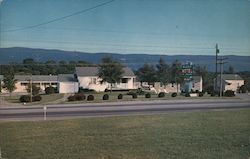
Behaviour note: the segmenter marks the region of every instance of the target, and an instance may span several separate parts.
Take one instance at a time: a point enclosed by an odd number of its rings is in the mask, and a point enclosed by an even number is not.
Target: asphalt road
[[[62,119],[71,118],[85,117],[108,116],[134,115],[141,114],[153,114],[170,112],[183,111],[203,111],[225,109],[249,109],[250,105],[249,101],[241,101],[237,100],[237,101],[205,101],[191,102],[193,101],[185,102],[180,101],[172,102],[165,101],[157,102],[143,102],[117,103],[113,104],[111,103],[95,104],[69,105],[65,105],[47,106],[46,113],[46,120]],[[39,106],[37,107],[24,107],[20,108],[16,107],[14,108],[7,107],[9,108],[0,108],[0,121],[14,121],[19,120],[23,121],[23,120],[27,121],[34,120],[44,120],[44,106]]]

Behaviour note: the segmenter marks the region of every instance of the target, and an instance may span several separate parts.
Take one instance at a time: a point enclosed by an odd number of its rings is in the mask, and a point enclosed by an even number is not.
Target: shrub
[[[88,95],[87,98],[88,101],[93,101],[94,100],[94,96],[92,95]]]
[[[228,91],[225,91],[224,96],[228,97],[232,97],[235,96],[234,91],[230,90],[226,90]]]
[[[210,91],[211,97],[218,96],[220,94],[216,91],[212,91],[211,93]]]
[[[133,95],[135,92],[131,90],[126,94],[129,95]]]
[[[207,86],[206,88],[203,89],[209,94],[212,94],[210,93],[214,92],[214,86],[210,85],[211,86]]]
[[[132,96],[133,99],[137,98],[137,94],[135,93],[133,93]]]
[[[188,91],[185,95],[185,97],[190,97],[190,93]]]
[[[192,93],[196,93],[195,92],[192,88],[190,92]]]
[[[28,95],[22,95],[19,99],[19,101],[23,103],[26,102],[30,102],[30,96]]]
[[[246,85],[242,85],[239,89],[239,92],[242,93],[246,93],[247,89],[247,86]]]
[[[104,94],[103,96],[103,100],[109,100],[109,95],[108,94]]]
[[[127,94],[127,95],[131,95],[135,94],[140,95],[144,95],[146,93],[140,88],[136,89],[138,90],[130,90]]]
[[[122,99],[123,97],[122,93],[121,95],[120,93],[118,96],[118,99]]]
[[[41,101],[42,99],[43,98],[39,95],[34,96],[32,97],[32,101]]]
[[[46,87],[45,90],[46,95],[47,94],[51,94],[55,93],[55,88],[51,87]]]
[[[164,92],[160,92],[158,95],[159,98],[165,97],[165,93]]]
[[[146,93],[140,88],[138,88],[136,92],[136,94],[140,95],[144,95]]]
[[[171,94],[172,97],[176,97],[177,95],[177,93],[175,92]]]
[[[195,90],[194,94],[195,93],[199,93],[199,90]]]
[[[198,96],[201,97],[203,97],[204,93],[203,92],[199,92]]]
[[[70,96],[68,97],[68,101],[76,101],[76,99],[75,95]]]
[[[146,93],[145,96],[145,98],[151,98],[151,94],[150,93]]]
[[[74,95],[75,96],[75,100],[79,101],[84,100],[86,99],[85,95],[83,93],[79,93]]]

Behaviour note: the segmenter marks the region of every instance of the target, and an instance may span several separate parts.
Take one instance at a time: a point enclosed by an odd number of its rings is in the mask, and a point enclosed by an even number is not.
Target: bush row
[[[222,96],[229,97],[234,97],[235,96],[235,92],[231,90],[226,90],[228,91],[222,92]],[[213,97],[216,96],[220,96],[220,93],[217,91],[213,91],[209,94]]]
[[[83,93],[79,93],[68,97],[68,101],[82,101],[86,99],[86,97]],[[93,101],[95,99],[94,95],[88,95],[87,97],[87,101]],[[108,94],[104,94],[102,98],[104,100],[109,100],[109,96]],[[123,99],[123,95],[121,94],[120,93],[117,97],[117,99]]]
[[[83,93],[79,93],[68,97],[68,101],[81,101],[86,99],[86,97]],[[227,91],[222,94],[225,96],[230,97],[235,96],[233,91]],[[139,98],[138,97],[138,93],[136,92],[130,92],[126,94],[129,95],[131,95],[133,99]],[[88,95],[87,97],[87,101],[92,101],[96,98],[92,95]],[[109,94],[104,94],[102,98],[102,100],[109,100]],[[158,95],[158,98],[162,98],[166,96],[164,92],[160,92]],[[151,98],[151,94],[149,93],[144,93],[146,99],[147,98]],[[204,92],[199,92],[197,93],[199,97],[203,97],[204,96]],[[117,99],[123,99],[123,94],[119,94],[117,97]],[[218,92],[211,92],[211,96],[219,95],[218,94]],[[177,93],[175,92],[171,94],[171,97],[177,97]],[[184,93],[185,98],[186,97],[190,97],[190,93],[188,92],[189,93]],[[195,94],[197,92],[196,90]]]
[[[25,103],[31,102],[31,98],[30,95],[22,95],[19,99],[20,102]],[[32,96],[32,102],[41,101],[42,99],[43,98],[39,95],[35,95],[37,96]]]

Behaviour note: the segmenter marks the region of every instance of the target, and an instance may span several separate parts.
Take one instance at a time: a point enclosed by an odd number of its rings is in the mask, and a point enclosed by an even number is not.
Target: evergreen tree
[[[177,85],[177,94],[178,92],[178,85],[182,83],[184,79],[183,80],[182,73],[182,67],[181,69],[182,65],[181,62],[177,60],[176,60],[172,63],[171,70],[172,83],[176,83]]]
[[[111,84],[111,93],[112,91],[112,87],[114,83],[119,83],[122,77],[123,72],[124,74],[123,67],[119,62],[113,60],[112,57],[105,57],[102,59],[102,63],[99,66],[98,76],[103,80],[100,82],[107,82]]]
[[[156,71],[154,66],[150,64],[145,63],[143,66],[144,67],[139,68],[137,72],[137,76],[138,76],[140,82],[148,82],[150,84],[154,84],[152,83],[156,82],[157,78],[156,80]]]
[[[156,66],[157,70],[156,75],[157,73],[157,80],[163,84],[164,84],[164,85],[170,81],[170,79],[169,66],[168,66],[163,58],[160,58],[159,62]]]

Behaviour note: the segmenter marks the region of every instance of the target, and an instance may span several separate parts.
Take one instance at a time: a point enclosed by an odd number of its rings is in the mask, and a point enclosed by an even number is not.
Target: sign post
[[[193,73],[193,67],[192,62],[187,62],[186,64],[182,65],[182,74],[184,78],[185,86],[184,84],[185,88],[185,92],[189,92],[190,91],[192,87]]]
[[[44,120],[46,120],[47,116],[47,107],[45,106],[43,107],[44,113]]]

